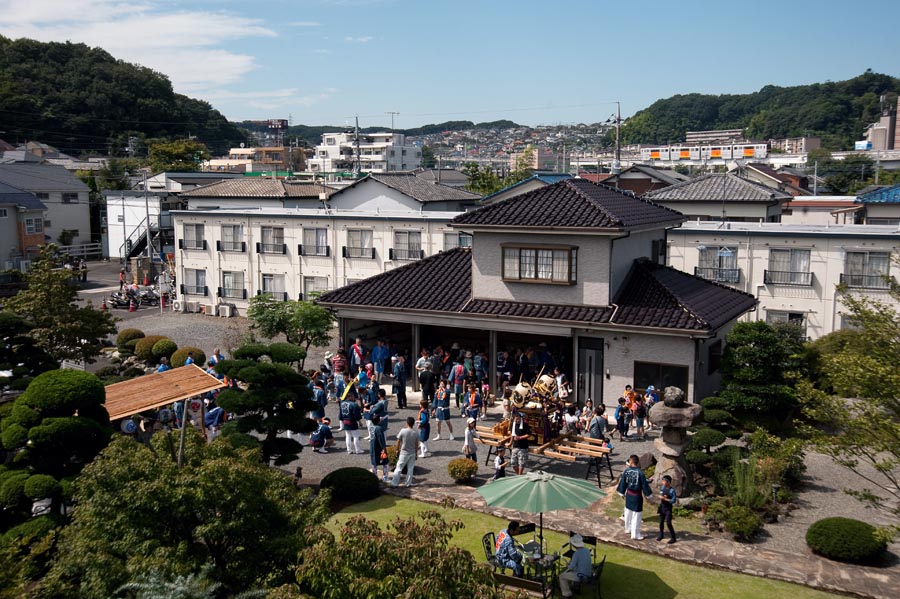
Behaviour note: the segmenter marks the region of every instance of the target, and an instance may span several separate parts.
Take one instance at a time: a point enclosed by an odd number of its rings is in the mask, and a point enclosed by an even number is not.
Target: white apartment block
[[[895,262],[900,244],[900,232],[896,226],[872,225],[834,225],[728,222],[687,222],[679,228],[670,230],[668,237],[668,264],[683,271],[753,294],[759,301],[758,309],[743,316],[741,320],[763,320],[770,323],[791,322],[804,326],[808,338],[814,339],[848,326],[846,315],[837,287],[842,284],[852,293],[866,294],[873,299],[893,303],[888,291],[889,283],[885,276],[894,277],[897,269]]]
[[[397,133],[382,132],[376,133],[365,133],[346,132],[322,134],[322,143],[315,148],[315,157],[308,159],[308,171],[326,173],[352,171],[356,164],[358,155],[361,173],[379,173],[415,170],[421,166],[421,148],[415,145],[406,144],[405,135]]]
[[[245,315],[250,297],[266,293],[278,300],[309,299],[319,293],[347,285],[436,253],[471,243],[471,236],[449,228],[449,223],[459,212],[417,211],[375,211],[299,208],[236,208],[232,209],[205,209],[173,212],[176,240],[177,280],[179,284],[179,301],[176,309],[197,311],[204,305],[206,313],[219,313],[218,305],[230,306],[227,313]]]

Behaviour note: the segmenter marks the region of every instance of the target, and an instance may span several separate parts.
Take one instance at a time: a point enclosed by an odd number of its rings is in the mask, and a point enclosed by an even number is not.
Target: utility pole
[[[151,234],[150,225],[149,204],[149,200],[147,190],[147,180],[146,171],[143,174],[143,187],[145,203],[146,229],[146,235],[147,255],[148,261],[152,262],[151,251]]]
[[[818,169],[818,163],[817,159],[814,163],[814,171],[813,192],[813,196],[817,196]]]
[[[388,111],[384,113],[391,116],[391,133],[394,133],[394,117],[400,115],[400,113],[395,111]]]
[[[354,171],[354,178],[358,178],[361,172],[360,142],[359,137],[359,133],[358,114],[355,120],[355,139],[356,157]]]
[[[614,174],[617,174],[621,172],[621,163],[620,159],[621,155],[620,144],[620,132],[621,118],[620,101],[616,101],[617,108],[615,121],[616,133],[615,159],[611,169]]]

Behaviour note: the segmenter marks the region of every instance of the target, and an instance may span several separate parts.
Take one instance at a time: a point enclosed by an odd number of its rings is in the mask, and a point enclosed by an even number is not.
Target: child
[[[676,542],[676,537],[672,521],[673,511],[673,507],[677,500],[677,496],[675,490],[671,487],[672,480],[670,475],[664,475],[662,479],[662,484],[659,495],[660,503],[657,512],[660,516],[659,525],[659,533],[656,540],[661,541],[664,537],[664,524],[667,525],[670,536],[668,544],[672,544]]]
[[[632,412],[634,416],[634,420],[636,428],[636,432],[635,436],[644,439],[645,434],[644,423],[647,413],[647,407],[644,398],[641,394],[637,394],[633,403]]]
[[[420,452],[419,457],[421,458],[425,458],[428,451],[428,442],[430,434],[429,408],[429,403],[427,399],[420,400],[420,411],[419,409],[417,424],[419,431]]]
[[[321,422],[318,429],[310,435],[310,444],[314,449],[314,451],[322,453],[328,453],[328,448],[335,444],[330,426],[331,420],[326,417]]]
[[[470,417],[467,421],[467,427],[464,436],[464,444],[463,449],[465,457],[477,463],[477,448],[475,444],[474,439],[479,437],[476,427],[476,420]]]
[[[493,481],[506,476],[505,468],[508,464],[505,454],[505,447],[501,445],[497,449],[497,454],[494,461],[495,474],[492,478]]]
[[[450,407],[450,393],[447,379],[442,379],[439,388],[435,394],[434,408],[431,414],[437,419],[437,429],[435,437],[431,440],[440,440],[442,427],[442,423],[446,423],[449,433],[449,440],[454,440],[453,429],[450,419],[451,412]]]
[[[628,428],[627,417],[629,411],[626,407],[626,400],[624,397],[620,397],[614,415],[616,422],[616,429],[620,436],[620,441],[624,441],[627,435]]]
[[[486,419],[488,411],[490,394],[490,385],[485,381],[480,387],[480,392],[482,400],[482,407],[483,415],[482,419]],[[489,405],[493,405],[492,401]],[[477,382],[476,385],[477,388]]]

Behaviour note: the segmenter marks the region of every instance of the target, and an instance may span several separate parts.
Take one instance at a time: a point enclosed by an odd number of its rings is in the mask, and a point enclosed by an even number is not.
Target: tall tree
[[[56,558],[36,593],[45,598],[108,599],[123,584],[155,571],[162,580],[174,580],[201,571],[206,564],[212,564],[212,579],[222,584],[224,593],[233,594],[252,588],[274,588],[291,580],[298,552],[320,538],[319,526],[328,517],[327,500],[307,490],[296,490],[288,476],[261,463],[257,450],[235,448],[223,438],[209,444],[192,430],[187,437],[186,464],[179,469],[169,450],[165,433],[153,436],[150,448],[128,437],[117,437],[83,473],[76,484],[75,497],[78,506],[72,521],[59,538]]]
[[[149,161],[151,169],[155,173],[166,171],[187,172],[195,172],[200,170],[201,162],[209,159],[210,155],[205,144],[191,139],[179,139],[169,142],[157,140],[149,144]]]
[[[20,389],[24,390],[34,377],[41,373],[58,368],[58,363],[44,350],[38,346],[34,338],[28,335],[33,327],[28,321],[10,312],[0,311],[0,371],[9,371],[11,376],[0,376],[0,389],[8,385],[15,389]]]
[[[63,258],[52,243],[41,247],[39,254],[34,260],[26,277],[28,287],[9,300],[6,309],[26,319],[33,327],[28,333],[36,343],[57,361],[69,359],[92,363],[99,354],[103,339],[116,332],[114,317],[107,312],[94,309],[91,305],[78,306],[76,271],[63,268]]]
[[[841,298],[851,322],[860,330],[849,343],[835,344],[833,353],[823,353],[818,356],[818,365],[835,394],[831,394],[809,382],[799,385],[798,389],[804,412],[816,426],[810,429],[816,447],[867,484],[863,491],[848,491],[852,496],[894,518],[896,523],[900,517],[900,504],[895,500],[900,494],[900,376],[900,315],[894,305],[844,289]],[[894,302],[900,301],[900,288],[893,282],[889,293]],[[892,527],[895,534],[900,534],[900,524]]]
[[[288,343],[276,343],[271,345],[247,344],[233,351],[233,359],[219,361],[215,371],[246,384],[244,389],[233,388],[222,391],[218,398],[219,405],[238,418],[227,423],[224,430],[226,435],[241,434],[246,442],[260,447],[264,463],[286,464],[297,458],[303,447],[294,440],[280,436],[284,431],[309,432],[315,429],[316,423],[306,417],[307,413],[316,410],[318,406],[312,399],[312,392],[308,386],[309,380],[290,365],[298,363],[305,357],[305,349]]]
[[[333,314],[313,301],[297,301],[293,300],[279,301],[266,294],[262,294],[250,299],[247,315],[252,322],[252,326],[269,340],[283,334],[288,342],[300,346],[304,351],[300,363],[300,368],[304,368],[306,355],[311,346],[324,347],[330,343],[332,328],[335,320]]]

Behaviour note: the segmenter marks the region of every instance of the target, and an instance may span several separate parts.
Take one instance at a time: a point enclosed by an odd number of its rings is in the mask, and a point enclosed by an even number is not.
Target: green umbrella
[[[481,487],[476,491],[485,499],[488,506],[501,507],[532,513],[540,513],[540,540],[543,547],[543,512],[567,509],[576,509],[588,507],[607,494],[588,481],[537,471],[531,471],[523,475],[500,478]]]

